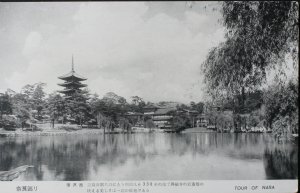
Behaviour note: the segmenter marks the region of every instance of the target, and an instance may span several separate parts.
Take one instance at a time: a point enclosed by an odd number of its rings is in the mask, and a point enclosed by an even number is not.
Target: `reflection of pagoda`
[[[87,80],[86,78],[82,77],[76,73],[75,74],[74,68],[73,55],[72,58],[72,68],[71,72],[65,75],[58,77],[60,79],[66,81],[63,83],[57,85],[64,87],[64,89],[57,92],[63,93],[65,96],[65,98],[71,98],[74,93],[79,92],[77,93],[81,92],[81,89],[87,86],[86,84],[82,84],[81,81]]]

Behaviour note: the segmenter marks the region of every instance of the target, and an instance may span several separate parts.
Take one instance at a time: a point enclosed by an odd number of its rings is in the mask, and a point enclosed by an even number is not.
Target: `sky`
[[[0,2],[0,92],[4,92],[8,88],[18,91],[27,84],[42,82],[46,83],[45,91],[49,93],[61,89],[57,84],[63,82],[57,77],[71,72],[72,55],[74,55],[75,72],[88,79],[86,83],[91,93],[96,93],[101,97],[108,92],[113,92],[130,100],[131,96],[140,96],[146,101],[156,102],[161,101],[173,101],[185,103],[202,101],[205,97],[203,79],[200,68],[209,50],[224,40],[225,29],[219,22],[220,17],[220,11],[213,11],[212,7],[218,7],[218,2],[194,2],[191,7],[187,2],[52,2],[36,2],[18,3]]]

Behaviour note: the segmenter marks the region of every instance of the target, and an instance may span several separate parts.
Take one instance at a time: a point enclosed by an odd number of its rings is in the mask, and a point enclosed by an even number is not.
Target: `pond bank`
[[[65,130],[57,129],[45,129],[41,131],[22,131],[22,129],[18,129],[15,131],[7,131],[3,129],[0,129],[0,137],[14,137],[33,136],[48,136],[59,135],[63,135],[76,134],[74,135],[83,134],[93,134],[91,135],[98,134],[103,134],[103,130],[97,129],[81,129],[69,131]]]
[[[14,131],[8,131],[1,128],[0,129],[0,137],[15,137],[36,136],[45,136],[66,135],[87,135],[108,134],[121,134],[128,133],[132,134],[135,133],[146,133],[159,132],[163,132],[162,130],[156,129],[147,130],[147,129],[142,130],[138,129],[139,130],[125,131],[117,128],[112,131],[104,131],[104,129],[84,128],[78,128],[66,126],[64,127],[51,129],[47,128],[48,129],[34,130],[32,131],[28,129],[27,130],[23,130],[19,128]]]

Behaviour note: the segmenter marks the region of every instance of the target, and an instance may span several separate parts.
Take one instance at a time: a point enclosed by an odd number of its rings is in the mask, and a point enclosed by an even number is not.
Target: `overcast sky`
[[[199,101],[203,99],[203,89],[202,76],[200,72],[200,67],[210,49],[224,40],[224,29],[218,21],[221,14],[217,11],[212,11],[210,6],[218,4],[214,2],[206,3],[196,2],[191,9],[185,2],[81,2],[47,3],[32,2],[34,3],[0,3],[0,92],[10,88],[18,92],[24,85],[39,82],[47,83],[46,91],[50,93],[61,88],[56,84],[62,82],[56,77],[68,73],[71,69],[71,58],[73,53],[75,64],[75,72],[89,79],[86,82],[92,93],[98,93],[101,97],[106,93],[111,91],[128,99],[133,95],[137,95],[148,101],[176,101],[180,102]]]

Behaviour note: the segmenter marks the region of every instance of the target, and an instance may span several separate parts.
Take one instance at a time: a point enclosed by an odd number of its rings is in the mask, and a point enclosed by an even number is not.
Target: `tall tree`
[[[35,85],[32,85],[29,84],[25,85],[23,88],[22,86],[21,93],[23,94],[27,97],[29,98],[32,97],[33,93],[35,89]]]
[[[19,93],[16,93],[16,94],[12,96],[12,106],[13,114],[17,116],[19,119],[21,123],[22,127],[23,128],[26,121],[31,119],[32,118],[31,109],[31,105],[29,102],[28,95]]]
[[[226,41],[211,50],[203,66],[203,70],[205,75],[205,80],[211,93],[216,95],[227,94],[243,94],[249,90],[257,89],[264,81],[266,77],[266,70],[269,68],[279,68],[284,62],[283,58],[287,54],[291,54],[294,59],[294,63],[297,65],[299,28],[298,17],[299,7],[297,2],[288,1],[286,2],[262,1],[238,2],[222,2],[223,23],[227,30],[226,37]]]
[[[38,83],[33,86],[35,86],[34,90],[32,94],[33,107],[37,112],[37,117],[40,118],[41,118],[42,112],[44,110],[45,102],[45,95],[46,95],[44,91],[44,86],[46,86],[46,84],[44,83]]]
[[[49,114],[52,121],[52,125],[53,129],[54,127],[55,119],[56,121],[59,117],[63,117],[66,113],[66,103],[64,98],[58,94],[56,93],[52,93],[54,94],[50,94],[47,100],[47,113]]]
[[[30,108],[29,110],[31,111],[33,110],[37,112],[37,117],[35,118],[41,118],[42,112],[44,108],[45,104],[45,96],[44,87],[47,85],[44,83],[38,82],[40,83],[31,84],[33,85],[28,84],[23,87],[21,91],[21,94],[23,94],[27,101],[27,105],[28,104]]]
[[[46,84],[44,83],[38,83],[34,85],[35,87],[32,93],[32,98],[37,105],[39,105],[43,103],[45,101],[43,101],[46,94],[45,94],[44,90],[44,86],[46,86]]]
[[[138,96],[133,96],[131,97],[132,101],[131,110],[137,112],[141,112],[139,113],[143,112],[143,107],[147,106],[146,105],[145,101],[143,100],[144,99]]]
[[[260,89],[262,85],[266,82],[266,74],[269,69],[276,69],[277,74],[284,74],[285,56],[290,55],[293,59],[294,67],[297,68],[298,60],[299,23],[298,19],[299,15],[299,6],[298,2],[292,1],[255,1],[243,2],[232,1],[228,2],[222,2],[222,7],[223,25],[227,30],[225,41],[210,51],[203,65],[203,70],[210,95],[214,98],[222,99],[233,98],[235,113],[245,113],[247,109],[246,107],[246,93]]]
[[[204,103],[202,102],[195,103],[193,100],[191,103],[190,101],[190,106],[192,110],[195,110],[199,112],[200,114],[203,113],[204,109]]]
[[[2,115],[5,114],[11,114],[12,112],[12,106],[10,96],[7,94],[1,94],[0,92],[0,119],[2,119]]]

